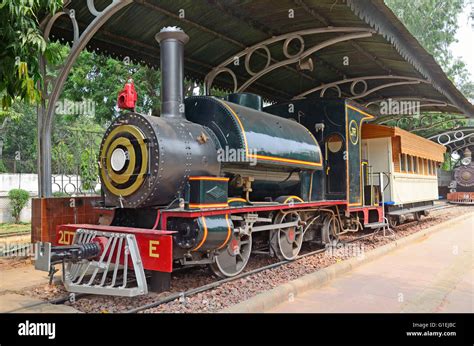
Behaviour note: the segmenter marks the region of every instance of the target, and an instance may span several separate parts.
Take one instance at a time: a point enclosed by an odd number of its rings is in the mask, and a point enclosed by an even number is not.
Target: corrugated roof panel
[[[420,78],[430,78],[430,85],[399,86],[383,89],[360,100],[366,102],[378,98],[412,95],[421,98],[436,99],[455,104],[463,112],[474,117],[474,108],[451,83],[431,57],[408,32],[381,0],[368,0],[361,2],[348,1],[349,6],[344,3],[331,0],[296,0],[292,1],[208,0],[135,0],[132,4],[118,12],[103,26],[89,43],[90,47],[117,57],[128,56],[137,61],[142,61],[153,66],[159,66],[159,47],[153,36],[164,26],[178,25],[191,37],[185,49],[185,72],[187,76],[202,81],[212,68],[248,47],[271,37],[299,30],[332,26],[375,28],[379,33],[370,37],[339,43],[321,50],[312,56],[315,67],[313,71],[297,71],[295,64],[277,69],[261,78],[249,87],[247,91],[260,94],[266,98],[278,101],[287,100],[298,94],[322,84],[359,76],[392,74]],[[87,7],[86,0],[72,2],[67,6],[76,10],[76,17],[82,30],[94,19]],[[71,40],[72,27],[66,16],[62,16],[53,27],[52,34],[56,37]],[[305,48],[310,47],[342,33],[326,33],[321,35],[305,36]],[[284,59],[281,43],[269,47],[274,63]],[[240,66],[232,66],[240,84],[250,77],[241,62]],[[253,55],[251,64],[256,71],[267,62],[259,51]],[[215,86],[231,88],[229,76],[221,75],[215,79]],[[107,0],[95,0],[95,6],[99,10],[104,8],[111,2]],[[380,85],[383,81],[369,81],[369,87]],[[351,63],[347,66],[341,62],[346,55]],[[350,85],[344,85],[340,88],[347,95]],[[453,106],[445,110],[453,111]],[[294,17],[289,18],[290,10]]]

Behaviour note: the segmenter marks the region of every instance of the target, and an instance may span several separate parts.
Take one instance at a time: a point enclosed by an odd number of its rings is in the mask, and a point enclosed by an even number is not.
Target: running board
[[[385,214],[393,216],[399,216],[412,213],[424,211],[428,211],[437,207],[433,205],[426,206],[414,207],[390,211]]]

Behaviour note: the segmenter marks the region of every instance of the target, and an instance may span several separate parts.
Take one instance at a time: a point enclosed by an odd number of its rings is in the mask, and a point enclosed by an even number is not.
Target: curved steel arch
[[[396,126],[403,128],[410,131],[418,131],[427,130],[441,124],[448,122],[454,122],[461,121],[467,119],[454,115],[449,116],[440,121],[434,122],[435,118],[438,114],[438,113],[433,114],[429,113],[430,114],[425,114],[415,117],[412,115],[389,115],[381,117],[375,120],[374,123],[380,124],[384,124],[392,121],[396,121]],[[402,125],[408,125],[408,128],[406,128]],[[429,105],[422,105],[420,107],[427,106]],[[457,129],[457,127],[453,127],[453,129]]]
[[[234,92],[242,92],[258,79],[270,72],[278,68],[303,61],[309,58],[310,55],[322,49],[338,43],[350,40],[372,36],[375,32],[374,30],[360,27],[327,27],[297,31],[270,38],[245,49],[238,53],[233,55],[214,68],[206,75],[204,80],[205,94],[209,96],[213,82],[217,75],[224,73],[230,74],[234,83]],[[251,77],[243,84],[239,87],[235,73],[228,67],[233,63],[243,57],[245,57],[245,70]],[[305,42],[303,36],[319,34],[325,34],[327,33],[348,33],[337,37],[332,38],[305,50]],[[261,50],[265,52],[266,62],[265,67],[259,71],[253,71],[250,67],[250,59],[253,53]],[[268,47],[271,45],[283,41],[282,49],[284,56],[288,59],[271,63],[273,59]],[[294,40],[300,41],[300,48],[297,53],[291,54],[288,50],[290,43]]]
[[[367,90],[367,80],[383,80],[388,79],[401,80],[403,81],[398,83],[408,84],[429,83],[428,81],[420,78],[402,76],[394,75],[377,75],[373,76],[365,76],[346,79],[341,80],[329,83],[326,83],[310,89],[293,97],[293,99],[300,99],[305,97],[310,94],[319,91],[322,98],[328,89],[335,88],[340,91],[339,86],[347,83],[351,83],[350,91],[354,97],[351,97],[354,99],[366,96],[380,89],[397,85],[401,85],[402,84],[389,83],[378,86],[370,90]],[[355,86],[359,83],[363,83],[364,89],[362,92],[358,93],[355,92]]]
[[[457,146],[453,147],[449,147],[450,151],[453,152],[461,150],[467,148],[474,148],[474,142],[472,143],[467,143]]]
[[[55,106],[62,91],[68,75],[73,65],[80,53],[98,30],[117,12],[133,2],[133,0],[114,0],[105,8],[101,11],[97,10],[93,0],[87,0],[87,7],[94,18],[80,35],[74,10],[69,9],[65,9],[51,17],[44,27],[43,34],[46,40],[48,40],[51,29],[58,18],[63,15],[68,15],[72,22],[74,35],[73,44],[64,64],[59,67],[57,77],[53,80],[46,75],[46,61],[42,55],[40,58],[41,69],[45,80],[43,91],[44,98],[41,105],[38,109],[38,137],[39,153],[38,157],[39,179],[39,195],[42,197],[50,197],[52,193],[51,162],[51,136],[52,128],[55,112]],[[51,92],[48,92],[48,87],[51,82],[52,88]]]
[[[424,101],[433,103],[437,106],[444,107],[452,107],[458,109],[455,105],[447,102],[443,100],[433,99],[420,97],[406,96],[398,96],[394,97],[390,97],[390,99],[395,100],[417,101],[423,102]],[[382,102],[387,100],[389,98],[379,98],[377,99],[371,100],[364,103],[365,108],[370,106],[370,105]]]
[[[405,113],[410,110],[415,106],[407,106],[408,108],[403,110],[406,112],[402,114],[385,114],[381,116],[374,120],[374,123],[383,124],[393,120],[397,120],[397,127],[403,122],[413,123],[413,122],[417,121],[420,125],[415,129],[420,130],[425,129],[420,126],[427,125],[429,128],[434,120],[432,118],[429,123],[425,124],[426,119],[434,117],[434,115],[432,114],[423,115],[422,117],[415,119],[413,115],[419,115],[419,113]],[[446,102],[442,100],[409,96],[398,96],[396,97],[384,98],[380,98],[373,100],[371,100],[363,104],[366,107],[383,102],[387,102],[387,100],[400,101],[416,101],[421,103],[415,107],[417,108],[432,107],[451,107],[458,108],[454,105]],[[464,118],[455,118],[453,116],[447,120],[450,121],[461,120]]]
[[[464,141],[468,140],[469,144],[474,146],[474,128],[460,128],[458,129],[450,130],[439,133],[428,138],[429,139],[434,141],[445,146],[450,146],[455,143],[460,141]]]

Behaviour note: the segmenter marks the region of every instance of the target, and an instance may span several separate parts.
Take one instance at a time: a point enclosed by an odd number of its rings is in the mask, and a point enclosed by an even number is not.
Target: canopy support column
[[[44,23],[43,32],[44,38],[48,40],[51,29],[57,19],[61,16],[67,14],[71,21],[74,32],[74,38],[72,48],[63,65],[59,66],[57,78],[53,79],[47,76],[46,61],[42,55],[40,58],[40,63],[42,72],[44,79],[44,84],[42,92],[43,99],[38,109],[38,163],[39,185],[39,197],[50,197],[52,194],[52,175],[51,160],[52,144],[51,140],[52,134],[52,128],[55,112],[56,104],[62,91],[68,75],[73,65],[80,53],[98,30],[117,12],[126,6],[132,3],[132,0],[113,0],[103,11],[97,11],[93,0],[87,0],[87,5],[91,14],[95,17],[83,32],[79,35],[79,28],[75,16],[75,11],[72,9],[65,9],[51,17]],[[48,87],[51,82],[51,89]]]

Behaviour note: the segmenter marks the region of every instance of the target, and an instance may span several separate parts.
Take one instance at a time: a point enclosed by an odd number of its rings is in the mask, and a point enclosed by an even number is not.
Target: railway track
[[[284,260],[259,267],[240,274],[231,278],[221,279],[207,284],[181,291],[172,293],[155,301],[146,303],[130,309],[122,311],[117,311],[120,313],[138,313],[150,309],[155,308],[161,305],[166,304],[178,299],[184,299],[216,288],[224,284],[244,278],[258,273],[263,271],[280,267],[306,257],[318,254],[326,251],[326,248],[319,248],[302,254],[292,261]],[[45,304],[63,304],[71,300],[71,294],[53,299],[28,305],[8,312],[16,312]],[[342,245],[355,242],[373,236],[380,231],[374,231],[354,238],[340,241]],[[75,301],[76,300],[86,297],[94,297],[94,295],[88,294],[74,294]],[[401,227],[406,228],[416,223],[416,221],[404,223],[396,228]],[[433,209],[433,210],[446,209],[456,207],[451,205],[444,205]],[[185,270],[190,268],[183,268],[183,272],[188,270]]]
[[[226,283],[240,279],[251,275],[256,274],[265,270],[276,268],[299,259],[319,253],[323,252],[327,249],[323,248],[298,256],[295,260],[289,261],[285,260],[254,269],[232,277],[224,279],[219,280],[215,282],[198,287],[190,289],[186,291],[174,293],[168,296],[151,303],[148,303],[141,306],[130,309],[123,313],[135,313],[159,306],[177,299],[184,298],[200,293],[216,288]]]
[[[292,260],[285,260],[274,263],[251,270],[230,278],[222,279],[215,282],[198,287],[190,289],[186,291],[178,292],[169,295],[154,302],[145,304],[125,311],[124,313],[136,313],[160,306],[161,305],[168,303],[177,299],[183,299],[218,287],[226,283],[247,277],[269,269],[273,269],[309,256],[315,255],[326,251],[326,248],[321,248],[316,250],[305,253]],[[375,231],[355,238],[340,242],[342,245],[355,242],[362,239],[372,236],[379,232]]]
[[[24,231],[22,232],[14,232],[4,233],[0,233],[0,239],[6,238],[19,236],[23,236],[30,235],[31,233],[31,231]]]
[[[154,302],[148,303],[125,311],[124,313],[138,313],[173,301],[179,299],[183,299],[218,287],[226,283],[250,276],[266,270],[273,269],[298,260],[302,258],[314,255],[326,251],[326,247],[300,255],[295,259],[290,261],[286,260],[267,265],[238,275],[230,278],[219,280],[215,282],[198,287],[190,289],[186,291],[178,292],[169,295]],[[374,231],[351,239],[341,241],[342,245],[356,242],[365,238],[372,237],[381,231]],[[433,210],[446,209],[453,207],[449,205],[444,205],[433,208]],[[409,226],[417,221],[404,223],[402,226]]]
[[[191,296],[217,287],[225,283],[240,279],[257,273],[266,270],[278,267],[291,262],[285,260],[251,270],[233,277],[220,280],[184,291],[173,293],[155,302],[149,303],[126,311],[123,313],[135,313],[170,302],[174,300]],[[55,305],[59,304],[63,304],[71,300],[71,294],[53,299],[26,305],[20,308],[8,311],[5,313],[12,313],[39,306],[46,304],[51,304]],[[295,260],[319,253],[324,252],[326,248],[322,248],[304,254],[297,257]],[[76,293],[74,295],[74,299],[79,299],[88,296],[94,296],[90,294],[82,294]]]
[[[26,305],[19,308],[3,312],[1,313],[14,313],[29,309],[35,307],[47,304],[51,304],[56,305],[65,303],[71,299],[71,294],[67,294],[69,295],[65,296],[35,303]],[[74,294],[75,299],[85,296],[85,294]]]

